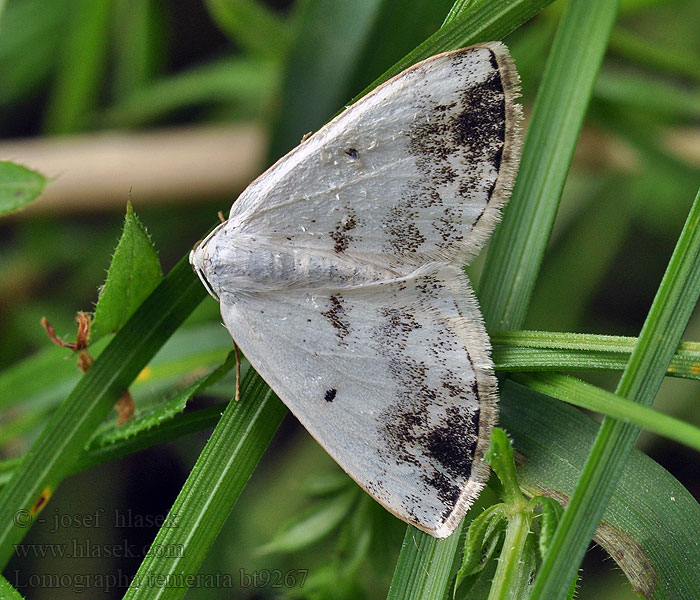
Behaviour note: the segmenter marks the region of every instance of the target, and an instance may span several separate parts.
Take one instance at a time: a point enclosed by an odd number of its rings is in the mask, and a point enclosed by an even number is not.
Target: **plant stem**
[[[513,514],[509,517],[503,547],[488,598],[488,600],[508,600],[517,596],[513,593],[521,587],[521,576],[520,571],[522,567],[526,541],[531,529],[532,514],[523,497],[515,504],[509,504],[509,508],[513,508]]]

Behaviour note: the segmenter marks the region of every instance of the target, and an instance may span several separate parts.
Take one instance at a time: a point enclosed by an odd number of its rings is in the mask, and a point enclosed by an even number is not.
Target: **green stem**
[[[513,514],[509,516],[503,548],[499,559],[497,569],[491,587],[488,600],[507,600],[516,597],[514,592],[521,588],[520,581],[520,572],[526,541],[531,529],[532,514],[528,509],[526,501],[523,499],[515,504],[509,504],[510,509],[512,506]]]

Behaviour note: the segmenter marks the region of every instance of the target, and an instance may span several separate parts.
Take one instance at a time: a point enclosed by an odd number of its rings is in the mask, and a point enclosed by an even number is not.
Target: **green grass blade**
[[[519,172],[510,202],[505,209],[502,222],[495,232],[487,258],[479,288],[484,317],[489,329],[518,329],[522,326],[576,145],[617,10],[617,2],[613,0],[587,2],[572,0],[567,6],[556,34],[535,103],[523,150]]]
[[[344,100],[353,96],[370,82],[415,48],[417,44],[426,39],[426,32],[433,32],[440,28],[446,14],[452,5],[452,0],[433,0],[429,2],[415,2],[411,4],[410,10],[406,10],[406,0],[383,0],[382,4],[371,31],[353,69],[353,75],[342,91]]]
[[[271,61],[236,57],[223,59],[154,81],[138,89],[96,117],[96,122],[105,127],[129,127],[140,126],[157,120],[177,110],[192,106],[216,103],[225,103],[246,106],[253,105],[258,111],[269,103],[268,97],[278,86],[279,70],[277,63]]]
[[[164,422],[133,437],[125,439],[121,438],[115,441],[105,442],[104,436],[98,436],[91,441],[88,447],[71,467],[68,474],[71,475],[104,463],[109,462],[163,443],[169,442],[191,433],[214,427],[220,420],[223,408],[221,403],[203,409],[176,415],[170,420]],[[6,485],[21,462],[21,457],[16,459],[10,459],[0,462],[0,489]]]
[[[656,600],[697,600],[700,596],[700,571],[697,567],[697,557],[700,552],[700,506],[689,492],[663,468],[636,448],[631,454],[618,485],[603,514],[603,521],[596,530],[595,539],[623,571],[635,592]],[[517,470],[520,487],[529,495],[548,495],[565,504],[571,495],[600,425],[579,410],[506,379],[502,386],[500,423],[507,430],[523,460]],[[552,594],[547,599],[564,598]]]
[[[498,1],[478,2],[449,20],[447,24],[368,87],[359,97],[380,83],[419,60],[440,52],[477,42],[504,37],[547,5],[549,1]],[[437,540],[409,526],[407,530],[405,541],[393,576],[390,597],[408,600],[413,598],[444,597],[450,585],[450,574],[456,555],[449,553],[443,540]],[[461,523],[449,539],[460,538],[462,528]],[[422,565],[420,574],[412,572],[417,565]],[[427,595],[426,586],[433,590]]]
[[[637,342],[637,338],[632,337],[590,334],[536,331],[515,331],[511,332],[492,332],[491,337],[495,370],[502,371],[620,370],[624,369]],[[665,375],[698,380],[700,376],[700,342],[681,342],[670,363]]]
[[[124,98],[145,85],[164,61],[163,52],[165,32],[164,22],[165,18],[164,11],[150,0],[116,0],[114,15],[115,30],[119,32],[114,38],[113,63],[113,73],[111,79],[111,89],[115,98]]]
[[[343,93],[375,20],[381,8],[382,0],[347,0],[340,2],[333,0],[310,0],[303,5],[300,17],[298,35],[290,51],[284,78],[280,114],[270,145],[270,157],[274,160],[298,144],[303,135],[318,128],[345,102]]]
[[[72,13],[71,27],[66,33],[57,77],[47,109],[45,124],[45,130],[56,134],[71,133],[82,129],[86,122],[86,116],[96,108],[101,84],[106,67],[109,34],[113,9],[113,0],[80,0]]]
[[[697,301],[700,290],[700,192],[698,192],[686,222],[639,337],[638,343],[620,380],[616,394],[646,406],[651,405]],[[620,476],[639,432],[639,427],[606,418],[603,422],[591,452],[534,584],[532,598],[556,598],[562,596],[567,582],[571,580],[584,554],[590,539]]]
[[[602,70],[595,87],[595,93],[597,98],[622,105],[633,110],[648,111],[655,111],[662,115],[679,119],[695,119],[700,112],[700,89],[688,91],[677,85],[670,84],[656,78],[632,74],[619,70]]]
[[[409,53],[373,82],[351,101],[354,102],[383,82],[419,61],[441,52],[471,45],[480,42],[502,39],[522,24],[531,18],[552,2],[552,0],[481,0],[473,3],[458,1],[449,14],[444,26]]]
[[[0,597],[4,600],[23,600],[23,596],[9,583],[7,579],[0,574]],[[2,11],[3,5],[2,0],[0,0],[0,12]]]
[[[184,597],[189,587],[197,586],[196,575],[202,562],[285,414],[286,409],[257,374],[251,371],[241,385],[241,401],[230,403],[197,461],[169,513],[170,523],[177,519],[177,527],[168,526],[168,522],[159,530],[152,547],[157,548],[178,548],[177,556],[148,553],[124,598],[132,600],[174,599]],[[167,585],[155,584],[157,580],[168,581]]]
[[[117,334],[63,403],[56,411],[39,437],[32,446],[0,497],[0,564],[4,565],[12,554],[13,545],[20,542],[28,530],[13,524],[13,515],[19,511],[32,511],[39,501],[45,502],[56,487],[71,470],[99,424],[107,415],[115,402],[156,352],[205,296],[205,291],[184,258],[173,269]]]
[[[535,390],[573,405],[588,409],[647,430],[700,451],[700,428],[637,403],[623,398],[593,385],[572,377],[555,373],[525,374],[515,376],[513,379]]]
[[[651,42],[641,37],[618,28],[611,34],[610,43],[610,49],[623,57],[636,62],[641,65],[657,71],[665,72],[671,75],[679,75],[700,82],[700,60],[696,54],[691,52],[685,53],[669,46]]]
[[[267,58],[273,60],[278,60],[286,54],[291,42],[291,35],[290,26],[272,10],[268,8],[258,0],[204,0],[207,9],[219,27],[233,40],[252,55]]]
[[[442,600],[450,586],[453,563],[461,548],[460,534],[454,534],[448,538],[441,540],[436,540],[412,527],[408,527],[403,542],[388,596],[388,600],[407,600],[411,598],[419,598],[423,600]]]

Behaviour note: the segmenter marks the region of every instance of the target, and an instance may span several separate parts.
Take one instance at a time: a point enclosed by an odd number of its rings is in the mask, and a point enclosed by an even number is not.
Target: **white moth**
[[[433,56],[404,71],[362,98],[276,163],[246,189],[232,206],[229,217],[193,250],[189,260],[213,296],[219,299],[225,325],[252,365],[313,436],[361,487],[397,517],[436,537],[446,537],[455,529],[489,476],[483,457],[497,414],[497,386],[490,357],[490,345],[472,288],[462,269],[482,248],[494,227],[514,181],[520,152],[518,77],[507,49],[501,43],[488,43]]]

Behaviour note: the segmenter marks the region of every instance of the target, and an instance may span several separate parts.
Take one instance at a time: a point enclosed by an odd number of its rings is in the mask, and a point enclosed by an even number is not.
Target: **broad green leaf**
[[[162,279],[162,272],[156,251],[145,228],[135,214],[130,203],[128,203],[123,231],[112,258],[105,283],[101,289],[95,311],[94,321],[92,327],[92,336],[95,340],[104,335],[118,331],[143,301],[155,288]]]
[[[14,212],[21,209],[39,197],[47,183],[47,179],[37,172],[17,164],[6,161],[0,161],[0,216]]]
[[[700,452],[700,428],[693,425],[617,395],[575,378],[557,373],[541,373],[539,374],[524,374],[513,377],[517,381],[540,392],[567,402],[637,426],[686,445]]]
[[[698,191],[663,278],[639,336],[639,340],[619,381],[615,394],[646,406],[652,404],[700,294],[700,191]],[[567,575],[573,576],[607,502],[614,491],[639,432],[639,426],[605,417],[582,473],[555,535],[550,550],[544,560],[533,590],[533,598],[547,598],[565,591]]]

